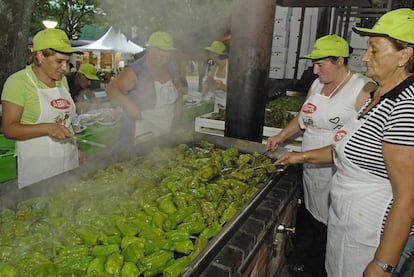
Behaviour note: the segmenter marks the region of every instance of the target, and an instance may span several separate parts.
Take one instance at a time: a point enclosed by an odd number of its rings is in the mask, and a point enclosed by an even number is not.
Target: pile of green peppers
[[[149,155],[113,164],[97,172],[92,178],[69,184],[59,192],[19,202],[16,208],[0,210],[0,276],[12,277],[73,276],[118,276],[127,277],[146,276],[178,276],[199,254],[208,243],[253,195],[276,169],[271,160],[258,153],[244,154],[233,148],[221,149],[206,141],[202,141],[195,147],[182,144],[174,148],[154,148]]]

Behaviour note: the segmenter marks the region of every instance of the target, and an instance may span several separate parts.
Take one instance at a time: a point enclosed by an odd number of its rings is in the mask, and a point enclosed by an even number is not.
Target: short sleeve
[[[384,136],[383,138],[384,142],[401,145],[414,146],[414,99],[405,99],[397,102],[389,116],[386,124],[384,127]]]

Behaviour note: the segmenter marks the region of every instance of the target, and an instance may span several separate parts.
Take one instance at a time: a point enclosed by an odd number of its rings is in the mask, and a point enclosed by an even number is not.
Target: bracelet
[[[307,161],[307,157],[305,153],[302,153],[303,161],[303,163],[306,163]]]
[[[393,273],[395,270],[395,266],[392,266],[382,262],[376,258],[374,256],[374,258],[372,262],[379,266],[383,269],[384,272],[388,272]]]

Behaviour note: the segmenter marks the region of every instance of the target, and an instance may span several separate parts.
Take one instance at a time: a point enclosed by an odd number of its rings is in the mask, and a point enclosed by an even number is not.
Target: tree
[[[120,0],[116,1],[108,0],[101,0],[101,8],[106,11],[110,22],[128,36],[133,41],[141,45],[145,45],[145,43],[151,33],[158,30],[163,30],[171,33],[178,48],[185,52],[198,52],[214,40],[220,39],[229,33],[231,16],[231,0],[164,0],[160,1],[148,0]]]
[[[101,0],[101,8],[106,11],[109,20],[115,28],[121,30],[126,36],[139,45],[144,45],[152,32],[157,31],[164,31],[168,32],[173,36],[179,57],[178,62],[181,73],[185,74],[184,70],[186,62],[190,59],[199,63],[200,85],[206,62],[206,58],[204,48],[214,40],[220,40],[230,33],[231,11],[231,0],[165,0],[159,1],[155,0]]]
[[[27,47],[28,41],[31,18],[31,14],[33,9],[34,0],[0,0],[0,58],[1,62],[0,79],[0,92],[2,91],[4,83],[8,76],[12,73],[23,68],[25,65]]]
[[[76,39],[78,36],[82,27],[89,24],[96,23],[106,23],[106,17],[105,12],[98,7],[100,0],[35,0],[35,5],[36,9],[34,9],[31,30],[31,34],[33,35],[44,28],[42,21],[46,19],[52,19],[58,22],[58,28],[59,28],[65,31],[70,39]]]

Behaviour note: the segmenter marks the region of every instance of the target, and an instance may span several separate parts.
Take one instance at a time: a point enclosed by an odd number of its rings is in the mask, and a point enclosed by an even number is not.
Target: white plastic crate
[[[209,134],[213,135],[224,136],[225,121],[219,120],[209,119],[213,113],[209,113],[195,118],[195,131],[197,132]],[[301,147],[302,136],[299,135],[291,139],[286,145],[286,147],[295,151],[300,151]],[[263,133],[263,138],[262,143],[267,144],[267,137],[278,134],[282,129],[273,127],[264,126]]]

